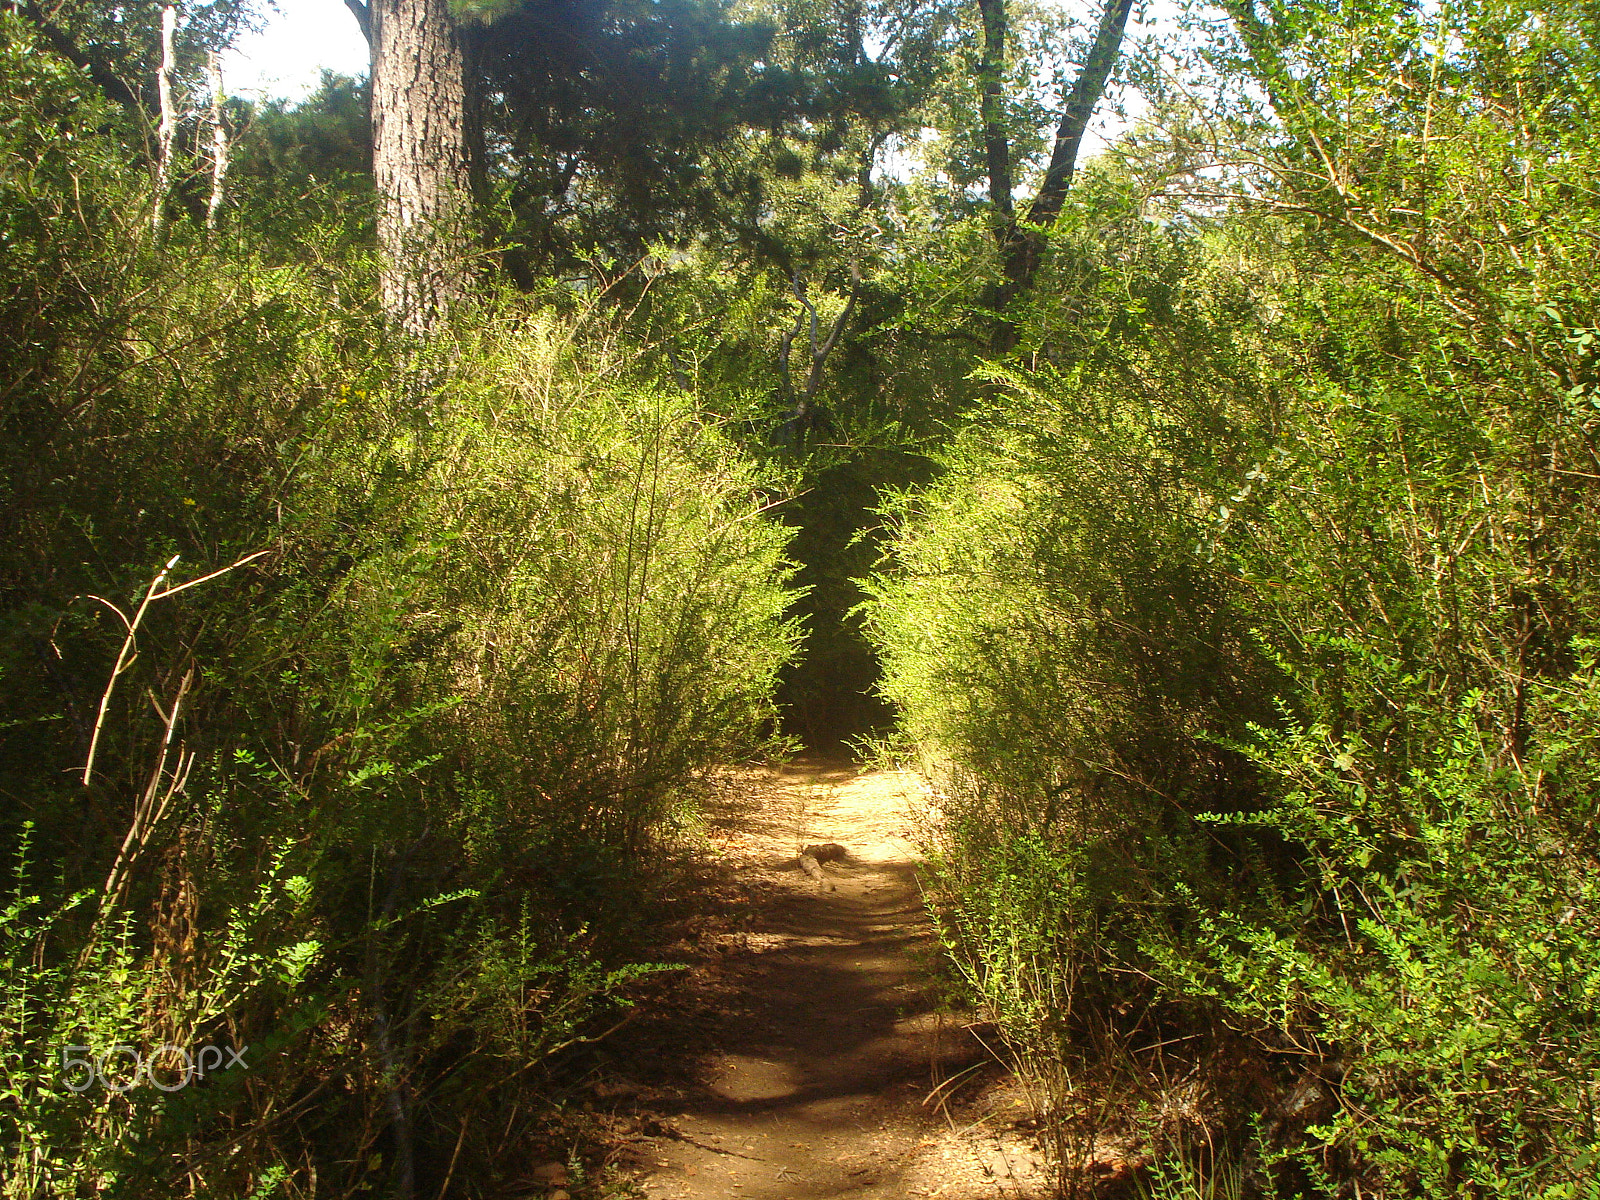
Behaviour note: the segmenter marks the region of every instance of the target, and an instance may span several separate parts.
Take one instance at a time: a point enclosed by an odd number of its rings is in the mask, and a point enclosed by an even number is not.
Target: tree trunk
[[[225,96],[220,54],[212,49],[207,56],[207,73],[211,93],[210,120],[212,131],[212,190],[207,210],[206,227],[209,232],[215,232],[218,227],[220,213],[225,200],[226,181],[230,166],[230,145],[225,110]]]
[[[157,76],[161,115],[158,134],[157,169],[152,221],[155,234],[159,238],[165,231],[167,208],[173,184],[173,156],[178,117],[172,86],[175,67],[174,40],[178,11],[170,4],[163,7],[161,33],[162,56]]]
[[[1011,149],[1004,114],[1004,78],[1006,43],[1008,35],[1006,0],[978,0],[983,24],[983,49],[980,71],[981,95],[980,108],[990,204],[996,237],[1002,242],[1014,225],[1013,190],[1010,161]]]
[[[985,299],[995,318],[990,339],[992,352],[1004,353],[1015,347],[1017,326],[1006,310],[1016,298],[1031,289],[1048,243],[1044,231],[1059,215],[1073,177],[1084,134],[1095,109],[1103,97],[1117,63],[1134,0],[1106,0],[1086,61],[1065,97],[1049,165],[1024,220],[1018,221],[1013,206],[1009,140],[1002,120],[1000,79],[1003,71],[1006,30],[1005,0],[978,0],[984,26],[982,118],[994,233],[1001,260],[1001,279]]]
[[[381,302],[393,324],[415,337],[426,337],[455,303],[467,294],[468,217],[470,200],[466,139],[466,88],[463,55],[445,0],[372,0],[367,7],[372,54],[371,91],[375,178],[380,201],[377,227],[381,266]]]

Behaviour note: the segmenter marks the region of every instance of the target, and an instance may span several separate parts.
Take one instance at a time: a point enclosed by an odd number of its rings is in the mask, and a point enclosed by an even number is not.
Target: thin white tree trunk
[[[172,162],[177,122],[177,113],[173,95],[172,79],[175,66],[174,39],[177,21],[177,8],[169,4],[162,9],[162,59],[157,78],[161,110],[161,119],[158,131],[157,173],[152,224],[158,236],[166,225],[166,211],[173,178]]]
[[[208,231],[216,230],[221,209],[225,199],[225,186],[230,163],[230,147],[224,112],[225,96],[220,54],[215,50],[210,50],[207,57],[207,70],[211,96],[210,120],[212,128],[212,190],[207,212],[206,226]]]

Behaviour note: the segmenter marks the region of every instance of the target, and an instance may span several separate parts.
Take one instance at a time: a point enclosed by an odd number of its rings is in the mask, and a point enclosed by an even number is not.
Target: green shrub
[[[761,515],[773,484],[689,397],[661,392],[597,315],[561,323],[515,297],[495,301],[423,352],[389,345],[372,310],[369,258],[305,229],[315,249],[299,262],[263,259],[175,222],[160,247],[149,236],[147,185],[102,104],[3,14],[8,120],[0,149],[23,166],[0,186],[3,443],[0,453],[0,668],[6,683],[0,778],[9,809],[0,844],[16,868],[0,928],[6,982],[0,1028],[0,1167],[5,1195],[250,1195],[315,1185],[320,1195],[440,1187],[448,1163],[485,1190],[505,1137],[504,1099],[643,973],[627,939],[651,880],[652,845],[698,773],[770,744],[776,673],[795,649],[785,531]],[[247,1066],[173,1091],[65,1087],[61,1048],[243,1047]]]
[[[1217,297],[1207,297],[1205,248],[1157,238],[1155,247],[1133,238],[1133,253],[1193,259],[1158,283],[1162,310],[1121,319],[1121,329],[1071,368],[985,372],[1000,396],[946,452],[940,480],[888,504],[893,539],[884,569],[870,581],[867,623],[884,661],[883,692],[900,710],[899,747],[938,785],[932,863],[934,908],[956,960],[1027,1071],[1037,1077],[1055,1134],[1075,1107],[1074,1088],[1123,1012],[1148,1008],[1151,959],[1139,946],[1147,931],[1190,929],[1195,908],[1228,896],[1243,840],[1200,819],[1205,813],[1250,811],[1261,802],[1243,754],[1232,746],[1253,718],[1267,720],[1275,672],[1234,601],[1242,580],[1194,550],[1213,530],[1205,499],[1250,470],[1266,400],[1252,390],[1247,350],[1217,332]],[[1093,287],[1096,228],[1061,247]],[[1199,355],[1201,347],[1241,368],[1233,379],[1216,378]],[[1120,287],[1112,261],[1098,281]]]
[[[1063,1114],[1071,1077],[1106,1047],[1087,1035],[1131,1009],[1192,1040],[1226,1025],[1258,1046],[1254,1085],[1213,1114],[1217,1153],[1252,1163],[1250,1187],[1290,1194],[1587,1196],[1594,1174],[1592,981],[1595,976],[1593,623],[1594,615],[1593,407],[1561,382],[1591,318],[1563,283],[1560,310],[1513,289],[1495,300],[1496,342],[1484,312],[1369,254],[1269,230],[1239,216],[1233,234],[1196,237],[1155,332],[1130,331],[1089,351],[1060,336],[1077,361],[990,374],[1005,394],[950,454],[941,481],[890,506],[896,535],[868,609],[907,750],[941,786],[934,897],[955,956],[1030,1070],[1059,1082],[1050,1104]],[[1278,327],[1254,332],[1246,311],[1220,303],[1210,281],[1224,266],[1255,282]],[[1305,260],[1339,264],[1315,287],[1269,287],[1273,273]],[[1588,268],[1563,262],[1569,283]]]

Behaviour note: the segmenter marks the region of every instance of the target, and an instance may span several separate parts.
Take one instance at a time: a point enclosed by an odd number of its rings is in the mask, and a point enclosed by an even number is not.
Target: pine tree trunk
[[[379,196],[378,245],[382,259],[381,298],[385,312],[397,326],[416,337],[426,337],[467,290],[469,182],[466,147],[465,74],[461,48],[445,0],[370,0],[370,25],[374,169]]]

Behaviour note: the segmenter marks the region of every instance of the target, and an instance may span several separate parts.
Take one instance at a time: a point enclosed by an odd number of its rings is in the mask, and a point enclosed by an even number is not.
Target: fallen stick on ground
[[[823,870],[815,857],[807,853],[802,853],[799,857],[799,864],[806,874],[817,882],[819,890],[835,891],[836,887]]]

